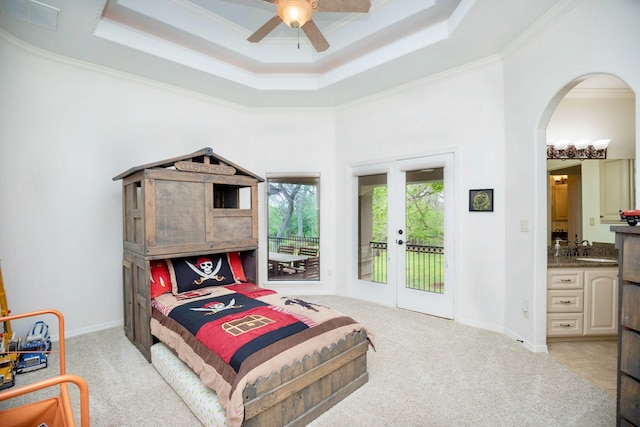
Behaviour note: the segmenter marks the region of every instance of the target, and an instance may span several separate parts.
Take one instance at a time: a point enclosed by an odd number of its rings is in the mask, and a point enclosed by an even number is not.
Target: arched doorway
[[[565,254],[584,247],[590,250],[612,250],[615,236],[609,229],[611,225],[619,225],[618,208],[635,208],[635,93],[621,80],[612,75],[595,74],[582,77],[569,84],[570,89],[562,99],[552,101],[557,104],[548,106],[554,110],[546,127],[547,144],[560,145],[581,140],[610,139],[605,159],[572,160],[548,160],[545,177],[547,189],[547,244],[550,248],[558,238]],[[595,302],[595,295],[587,282],[583,282],[582,288],[574,291],[579,302],[572,315],[577,319],[575,326],[567,321],[566,326],[571,329],[564,337],[552,330],[555,316],[551,292],[547,293],[547,346],[551,355],[577,372],[595,382],[615,396],[615,375],[617,352],[616,336],[594,333],[590,330],[591,312]],[[617,298],[610,296],[610,302],[617,310]]]

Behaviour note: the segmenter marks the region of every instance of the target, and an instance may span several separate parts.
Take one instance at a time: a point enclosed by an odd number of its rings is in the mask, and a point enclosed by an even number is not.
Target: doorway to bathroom
[[[613,246],[614,236],[609,226],[620,224],[618,209],[635,207],[635,94],[626,84],[612,75],[591,75],[569,91],[556,107],[546,129],[547,143],[547,159],[549,159],[549,145],[554,145],[556,149],[566,143],[580,150],[580,144],[591,144],[600,139],[610,139],[605,158],[572,158],[547,160],[546,182],[547,186],[547,245],[554,245],[559,238],[563,246],[577,247],[577,243],[590,245],[595,249],[594,243]],[[546,308],[547,347],[550,355],[573,370],[597,384],[611,394],[615,396],[617,348],[615,331],[594,331],[594,324],[611,316],[600,316],[595,313],[612,313],[602,307],[617,305],[617,299],[611,291],[611,281],[615,282],[615,271],[611,279],[604,276],[604,268],[590,268],[602,274],[602,281],[592,281],[593,276],[584,272],[584,283],[574,292],[581,298],[575,308],[576,329],[565,336],[557,336],[557,331],[550,332],[549,319],[558,315],[548,301]],[[544,283],[549,302],[555,297],[547,289]],[[561,322],[563,326],[571,322]]]

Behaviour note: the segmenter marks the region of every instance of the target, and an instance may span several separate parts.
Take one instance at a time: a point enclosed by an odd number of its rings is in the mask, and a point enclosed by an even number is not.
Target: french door
[[[354,210],[357,217],[357,278],[353,287],[355,296],[385,304],[447,318],[453,318],[454,309],[453,255],[453,153],[398,161],[354,169],[354,185],[357,190],[357,206]]]

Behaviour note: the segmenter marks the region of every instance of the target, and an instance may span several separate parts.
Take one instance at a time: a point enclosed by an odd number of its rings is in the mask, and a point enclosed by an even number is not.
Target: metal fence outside
[[[413,289],[441,293],[443,292],[444,278],[444,247],[414,244],[406,243],[406,287]],[[387,283],[387,242],[370,242],[370,246],[373,254],[373,281],[380,283]]]
[[[268,236],[268,252],[279,252],[279,248],[282,246],[293,246],[297,252],[301,247],[310,248],[315,248],[319,249],[319,237],[298,237],[296,236],[282,237]]]

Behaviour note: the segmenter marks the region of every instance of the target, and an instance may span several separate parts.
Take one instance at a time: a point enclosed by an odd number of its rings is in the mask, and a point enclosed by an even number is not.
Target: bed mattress
[[[164,344],[159,342],[155,344],[151,347],[151,352],[152,364],[165,380],[176,392],[194,414],[202,423],[205,427],[227,427],[226,412],[219,402],[217,396],[211,389],[204,385],[198,376],[183,362],[178,357],[173,351]]]

